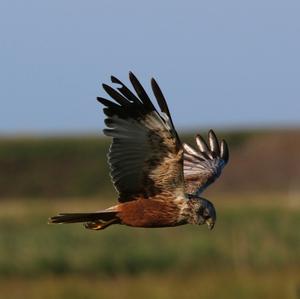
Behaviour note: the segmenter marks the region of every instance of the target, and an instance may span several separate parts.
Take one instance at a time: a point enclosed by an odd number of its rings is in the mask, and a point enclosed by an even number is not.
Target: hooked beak
[[[206,220],[206,224],[207,224],[209,229],[212,230],[215,224],[215,223],[212,218],[210,218]]]

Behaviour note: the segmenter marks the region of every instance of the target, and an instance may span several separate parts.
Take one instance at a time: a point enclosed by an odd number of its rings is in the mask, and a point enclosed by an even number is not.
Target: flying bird
[[[160,111],[156,109],[138,79],[130,71],[129,76],[133,91],[124,85],[120,80],[112,75],[111,82],[118,85],[115,89],[108,85],[103,84],[104,89],[111,99],[99,97],[97,99],[104,107],[103,111],[106,116],[104,134],[112,138],[112,143],[109,150],[108,157],[111,179],[118,193],[118,204],[100,211],[89,213],[61,213],[48,219],[50,223],[69,223],[84,222],[86,228],[94,230],[101,230],[113,224],[120,224],[135,227],[170,227],[187,224],[194,224],[201,225],[206,223],[211,230],[216,222],[216,212],[213,204],[201,196],[202,191],[216,180],[220,175],[229,158],[228,144],[223,140],[219,142],[214,132],[210,130],[208,134],[208,143],[200,135],[196,135],[196,149],[187,144],[181,142],[175,129],[167,103],[162,92],[155,79],[151,79],[151,86],[159,107]]]

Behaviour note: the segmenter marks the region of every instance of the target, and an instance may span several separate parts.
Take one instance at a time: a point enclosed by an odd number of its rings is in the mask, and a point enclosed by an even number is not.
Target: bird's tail
[[[85,226],[86,228],[96,230],[100,230],[105,228],[112,224],[119,223],[119,219],[117,216],[117,212],[115,211],[99,211],[101,212],[87,213],[60,213],[57,215],[49,218],[49,223],[64,224],[68,223],[72,223],[85,222]]]

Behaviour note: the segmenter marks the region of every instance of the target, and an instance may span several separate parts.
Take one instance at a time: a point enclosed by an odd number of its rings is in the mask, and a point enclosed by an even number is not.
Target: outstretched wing
[[[185,192],[189,194],[199,195],[202,191],[217,179],[220,175],[224,167],[227,163],[229,158],[229,153],[227,143],[223,139],[220,144],[214,132],[211,129],[208,134],[208,145],[205,141],[200,135],[196,135],[196,142],[198,149],[196,150],[187,144],[183,144],[184,152],[184,172],[185,188]]]
[[[155,196],[161,193],[171,193],[175,195],[184,194],[183,175],[183,151],[180,141],[174,128],[172,120],[165,100],[160,89],[153,78],[151,82],[154,93],[162,113],[158,113],[141,84],[133,74],[129,72],[129,78],[136,94],[129,90],[121,81],[114,77],[111,77],[112,83],[116,83],[120,86],[115,89],[107,85],[103,84],[104,89],[113,101],[102,98],[97,98],[105,107],[103,111],[107,117],[104,122],[108,128],[104,129],[104,134],[112,137],[112,142],[108,156],[108,160],[110,167],[112,180],[119,194],[119,201],[122,202],[134,200],[142,196],[145,198]]]

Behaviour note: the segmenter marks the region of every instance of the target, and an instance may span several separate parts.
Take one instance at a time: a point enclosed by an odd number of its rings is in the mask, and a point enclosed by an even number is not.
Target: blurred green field
[[[224,298],[300,298],[300,213],[299,194],[289,195],[284,193],[268,194],[246,194],[225,195],[217,194],[209,196],[216,205],[218,216],[217,224],[214,230],[210,231],[204,226],[185,226],[174,228],[153,229],[129,228],[121,226],[113,226],[103,231],[97,232],[85,230],[80,224],[68,225],[46,225],[47,218],[60,211],[88,211],[102,208],[114,203],[113,199],[80,198],[64,200],[36,199],[32,200],[8,199],[0,201],[0,288],[1,298],[13,299],[20,298],[29,299],[126,298]]]
[[[282,298],[293,299],[300,298],[300,159],[300,130],[280,131],[218,132],[218,136],[227,140],[230,147],[230,161],[222,176],[204,196],[212,200],[217,208],[217,224],[212,232],[204,226],[185,226],[174,228],[148,229],[113,226],[101,232],[86,231],[81,224],[67,225],[47,225],[47,218],[59,212],[94,211],[115,204],[115,194],[110,181],[106,156],[110,140],[91,136],[36,138],[0,138],[0,298],[15,299],[93,299],[97,298],[112,299],[145,299],[220,298],[225,299]],[[183,140],[191,141],[194,134],[183,135]]]

